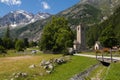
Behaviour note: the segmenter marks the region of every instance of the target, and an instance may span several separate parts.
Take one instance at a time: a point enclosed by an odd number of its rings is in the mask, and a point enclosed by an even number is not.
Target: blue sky
[[[81,0],[0,0],[0,15],[1,17],[8,13],[8,12],[18,10],[23,10],[36,14],[38,12],[47,12],[51,14],[55,14],[60,12],[61,11],[66,9],[74,5],[80,1]]]

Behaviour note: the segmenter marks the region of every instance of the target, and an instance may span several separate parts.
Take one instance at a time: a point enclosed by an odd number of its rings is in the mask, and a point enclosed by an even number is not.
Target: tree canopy
[[[60,52],[64,53],[68,47],[72,47],[73,39],[74,41],[74,36],[72,31],[68,25],[68,21],[63,17],[53,17],[51,21],[47,23],[43,30],[43,32],[42,36],[40,40],[40,49],[44,51],[49,51],[57,53]]]

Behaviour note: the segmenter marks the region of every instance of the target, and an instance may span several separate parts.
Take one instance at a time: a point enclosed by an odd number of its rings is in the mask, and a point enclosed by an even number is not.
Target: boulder
[[[38,75],[42,76],[45,74],[41,73]]]
[[[18,78],[20,76],[16,75],[15,78]]]
[[[49,64],[48,67],[50,70],[53,70],[54,68],[53,64]]]
[[[67,62],[62,58],[58,58],[57,60],[56,58],[56,63],[59,64],[61,64]]]
[[[48,61],[44,63],[46,64],[44,65],[49,65],[50,63],[50,61]]]
[[[19,72],[15,75],[19,77],[23,74],[20,72]]]
[[[47,69],[46,73],[51,74],[52,71],[48,70]]]
[[[29,74],[25,73],[22,73],[21,76],[23,77],[25,77]]]
[[[40,66],[45,66],[45,63],[48,61],[42,60],[40,64]]]
[[[46,65],[42,67],[45,69],[48,69],[48,65]]]
[[[38,52],[36,50],[32,50],[31,54],[36,54]]]
[[[9,79],[12,80],[14,80],[14,78]]]
[[[29,68],[33,68],[37,67],[33,64],[29,66]]]
[[[12,76],[15,76],[16,74],[17,73],[13,73]]]
[[[25,77],[29,74],[25,73],[19,72],[17,73],[13,73],[12,75],[14,78]]]

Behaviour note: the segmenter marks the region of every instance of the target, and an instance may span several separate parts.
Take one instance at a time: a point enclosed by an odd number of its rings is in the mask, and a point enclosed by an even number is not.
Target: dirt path
[[[7,57],[7,59],[12,59],[16,60],[23,59],[32,58],[32,56],[27,56],[29,55],[25,56],[21,56],[11,57]]]
[[[32,58],[34,56],[30,56],[26,55],[28,56],[22,56],[10,57],[4,57],[0,58],[0,61],[5,62],[15,61],[19,60],[28,59]]]

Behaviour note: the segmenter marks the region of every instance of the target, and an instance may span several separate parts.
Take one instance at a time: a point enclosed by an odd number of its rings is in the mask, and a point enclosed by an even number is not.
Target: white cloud
[[[41,2],[43,8],[46,9],[50,9],[51,8],[47,2],[43,1],[44,2]]]
[[[21,5],[22,1],[21,3],[21,0],[0,0],[0,2],[10,6],[13,5]]]

